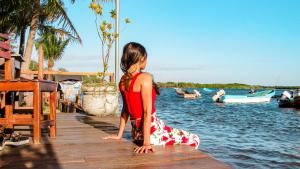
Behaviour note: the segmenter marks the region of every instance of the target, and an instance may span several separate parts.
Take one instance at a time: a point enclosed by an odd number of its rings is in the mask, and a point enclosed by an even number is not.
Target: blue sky
[[[180,0],[121,0],[121,19],[128,18],[133,22],[129,25],[121,24],[120,54],[125,43],[135,41],[144,45],[148,52],[148,65],[147,70],[153,74],[156,81],[172,81],[176,82],[181,81],[203,83],[241,83],[265,85],[300,85],[299,69],[300,59],[300,0]],[[78,30],[83,40],[83,45],[74,44],[68,47],[62,60],[56,63],[56,67],[64,67],[70,71],[99,71],[100,42],[96,34],[96,28],[94,22],[94,16],[88,7],[90,0],[79,0],[73,5],[66,3],[67,10],[71,19]],[[113,70],[113,57],[111,57],[111,70]]]

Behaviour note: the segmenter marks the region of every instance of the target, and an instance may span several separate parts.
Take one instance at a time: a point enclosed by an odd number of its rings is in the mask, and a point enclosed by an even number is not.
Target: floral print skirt
[[[194,147],[197,149],[200,143],[200,140],[198,136],[194,134],[190,133],[186,131],[174,128],[168,126],[161,120],[156,116],[156,113],[153,113],[151,117],[150,141],[151,146],[152,145],[188,145]],[[143,126],[142,121],[141,119],[137,119],[135,120],[131,120],[132,128],[132,137],[135,142],[142,142],[143,140]]]

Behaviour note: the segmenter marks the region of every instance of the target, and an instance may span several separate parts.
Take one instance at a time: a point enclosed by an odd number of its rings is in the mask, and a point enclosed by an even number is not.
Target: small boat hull
[[[289,99],[280,99],[278,102],[278,106],[282,108],[290,108],[294,107],[294,101]]]
[[[195,99],[199,97],[198,95],[194,94],[183,94],[185,95],[180,95],[180,97],[182,97],[186,99]]]
[[[177,97],[178,96],[182,98],[189,99],[195,99],[201,96],[201,94],[196,90],[195,89],[193,93],[188,93],[180,88],[176,88]]]
[[[289,108],[294,107],[293,91],[285,91],[280,95],[280,99],[278,101],[278,106],[282,108]]]
[[[266,102],[270,102],[272,97],[273,96],[275,95],[275,91],[271,90],[273,91],[266,91],[258,92],[254,94],[240,95],[226,95],[222,96],[217,100],[218,102],[229,103],[257,103]]]
[[[294,107],[299,108],[300,108],[300,96],[296,96],[295,98],[294,96]]]

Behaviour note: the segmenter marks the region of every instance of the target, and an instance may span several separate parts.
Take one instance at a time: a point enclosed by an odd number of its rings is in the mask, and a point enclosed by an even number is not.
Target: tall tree
[[[73,24],[69,18],[65,10],[64,3],[60,0],[53,0],[41,1],[43,2],[41,5],[40,0],[34,0],[34,9],[30,25],[30,29],[27,41],[24,58],[25,62],[22,63],[22,69],[27,70],[29,66],[31,58],[34,40],[35,38],[37,27],[39,25],[41,29],[47,28],[48,29],[52,28],[51,29],[61,34],[65,34],[72,37],[72,39],[75,39],[81,42],[81,39],[78,33]],[[60,25],[60,28],[57,28],[51,27],[51,24],[56,24]],[[74,2],[74,0],[71,1]]]
[[[57,60],[61,59],[65,49],[66,49],[66,47],[69,43],[70,42],[70,38],[66,38],[63,36],[61,36],[56,33],[52,31],[47,31],[43,33],[43,34],[38,40],[36,43],[36,48],[38,48],[40,44],[41,45],[43,46],[44,54],[44,59],[47,60],[48,66],[48,71],[52,71],[55,63]],[[50,77],[51,77],[49,74],[48,78],[50,81]]]
[[[62,0],[11,0],[7,1],[1,0],[0,8],[0,12],[1,16],[0,19],[0,31],[8,33],[13,32],[20,36],[20,53],[22,53],[22,47],[24,43],[26,30],[29,26],[29,31],[27,39],[26,46],[24,54],[24,58],[25,62],[22,63],[22,69],[28,70],[31,58],[34,42],[36,38],[36,33],[45,29],[51,29],[56,32],[62,35],[66,35],[72,38],[70,40],[75,40],[81,43],[81,39],[73,24],[68,16],[64,5]],[[69,0],[73,3],[76,0]]]

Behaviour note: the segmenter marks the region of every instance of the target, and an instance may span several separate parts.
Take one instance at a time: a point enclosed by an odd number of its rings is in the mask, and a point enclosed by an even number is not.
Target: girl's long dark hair
[[[138,43],[134,42],[130,42],[126,44],[123,49],[123,52],[120,65],[121,69],[125,75],[125,87],[127,90],[129,86],[129,82],[132,78],[132,77],[128,71],[131,66],[138,63],[143,58],[147,59],[147,53],[145,47]],[[160,94],[159,88],[157,84],[153,81],[153,85],[155,89],[157,94]]]

